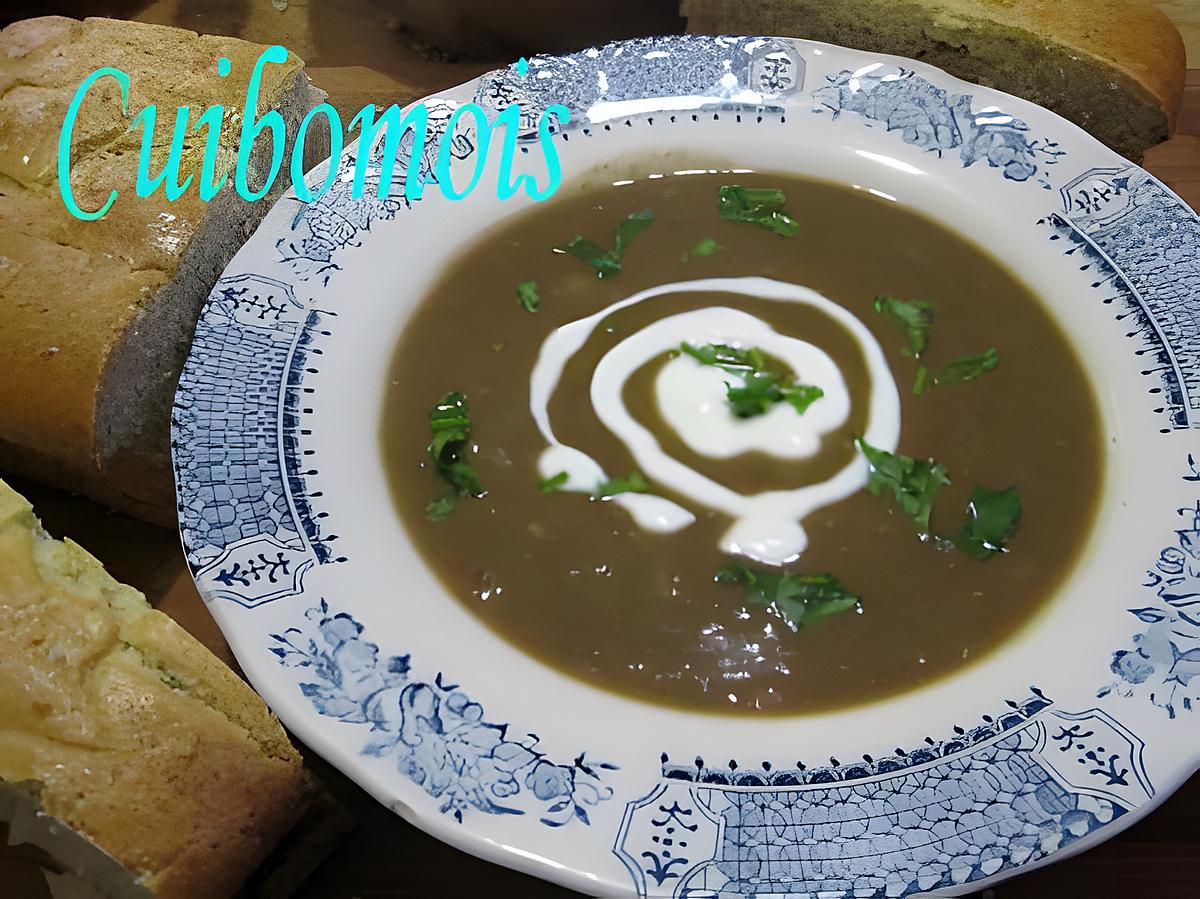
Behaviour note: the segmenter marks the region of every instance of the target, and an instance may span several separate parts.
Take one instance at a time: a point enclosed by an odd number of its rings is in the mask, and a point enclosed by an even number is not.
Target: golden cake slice
[[[0,480],[0,779],[13,783],[31,782],[46,813],[67,823],[119,861],[160,897],[218,897],[232,894],[305,809],[312,793],[302,763],[279,723],[249,686],[167,616],[151,608],[139,592],[112,579],[97,560],[72,541],[56,541],[42,531],[29,503]]]

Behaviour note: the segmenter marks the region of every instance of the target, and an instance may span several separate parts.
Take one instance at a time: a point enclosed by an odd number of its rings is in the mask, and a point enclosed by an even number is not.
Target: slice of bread
[[[682,0],[681,9],[691,33],[745,33],[793,36],[922,60],[963,79],[1014,94],[1050,109],[1080,125],[1116,151],[1137,162],[1146,149],[1168,138],[1178,112],[1185,78],[1184,44],[1168,17],[1143,0],[819,0]]]
[[[310,83],[297,56],[265,67],[258,102],[260,117],[268,108],[280,111],[289,135],[282,168],[270,197],[250,204],[236,194],[233,170],[247,83],[263,46],[231,38],[199,35],[182,29],[103,19],[48,17],[17,22],[0,33],[0,273],[0,467],[96,498],[104,503],[167,525],[175,522],[169,439],[170,405],[200,307],[221,272],[289,182],[290,140],[303,116],[324,97]],[[197,179],[180,199],[168,203],[161,189],[147,199],[135,196],[135,178],[143,129],[127,130],[132,117],[150,103],[158,107],[149,174],[156,177],[166,161],[177,107],[189,106],[193,125],[204,108],[221,103],[226,109],[214,178],[230,177],[208,205],[196,194],[206,134],[194,131],[181,160],[181,177]],[[99,66],[114,66],[130,75],[129,115],[123,117],[115,80],[98,80],[81,107],[71,158],[71,183],[83,210],[99,209],[113,188],[120,194],[103,220],[73,219],[61,199],[56,172],[59,133],[70,101],[81,82]],[[305,140],[305,169],[329,154],[326,119],[318,115]],[[271,163],[270,131],[264,129],[248,165],[250,187],[259,188]],[[220,78],[216,65],[221,56],[231,60],[232,74]]]
[[[307,807],[312,792],[300,758],[278,722],[246,684],[166,615],[152,609],[138,592],[113,580],[93,557],[72,541],[59,542],[44,534],[28,502],[0,480],[0,780],[33,783],[46,813],[69,824],[130,870],[159,897],[220,897],[232,894]]]

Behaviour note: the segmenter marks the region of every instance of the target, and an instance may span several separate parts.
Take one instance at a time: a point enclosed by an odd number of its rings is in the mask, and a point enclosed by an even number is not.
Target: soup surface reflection
[[[661,704],[726,713],[799,713],[855,704],[941,678],[982,657],[1031,619],[1071,568],[1090,530],[1101,471],[1098,413],[1090,386],[1072,350],[1037,298],[983,250],[897,203],[836,185],[766,174],[671,176],[557,198],[511,219],[474,241],[412,314],[393,357],[381,439],[398,511],[419,551],[453,596],[519,648],[583,681]],[[1017,488],[1024,510],[1004,552],[977,561],[937,536],[924,539],[890,495],[861,490],[812,512],[802,522],[808,543],[786,572],[831,575],[861,600],[859,606],[792,629],[779,607],[751,598],[740,585],[714,579],[724,565],[771,568],[722,549],[732,517],[647,476],[649,490],[696,517],[690,525],[669,533],[644,529],[616,499],[539,490],[539,461],[548,444],[530,412],[531,371],[548,336],[647,288],[698,279],[758,277],[809,287],[853,314],[881,346],[900,400],[898,454],[943,463],[950,483],[936,492],[929,532],[951,538],[961,530],[973,487]],[[856,459],[855,437],[867,432],[872,385],[865,349],[846,327],[815,306],[765,299],[736,290],[686,289],[622,308],[605,317],[567,362],[546,406],[557,439],[590,455],[610,478],[640,471],[631,449],[601,421],[590,398],[593,369],[608,352],[652,323],[693,310],[721,307],[749,313],[775,330],[819,347],[837,367],[851,404],[844,421],[821,435],[817,451],[802,459],[750,451],[722,459],[697,451],[665,414],[657,387],[674,358],[665,352],[636,367],[619,392],[624,407],[669,455],[710,480],[746,495],[824,481]],[[429,454],[429,411],[449,391],[462,391],[468,399],[472,450],[464,456],[488,491],[482,499],[464,496],[444,521],[428,521],[425,504],[448,490]],[[793,238],[717,215],[718,190],[734,181],[746,187],[780,188],[800,229]],[[653,223],[623,248],[619,272],[600,278],[588,262],[554,250],[579,233],[610,249],[616,226],[633,212],[652,209]],[[926,351],[911,357],[903,328],[873,305],[880,294],[936,304]],[[933,383],[947,363],[994,347],[1000,364],[964,383]],[[541,307],[532,314],[517,301],[516,286],[535,280]],[[919,365],[928,369],[924,392],[913,392]]]

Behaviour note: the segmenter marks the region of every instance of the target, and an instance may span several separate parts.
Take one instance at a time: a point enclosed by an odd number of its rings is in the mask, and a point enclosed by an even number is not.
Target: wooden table
[[[476,859],[435,840],[397,817],[312,753],[305,752],[313,768],[358,821],[356,827],[301,890],[300,899],[346,899],[350,897],[526,897],[532,899],[572,895],[564,889]],[[1193,899],[1200,886],[1200,776],[1195,776],[1154,813],[1102,845],[1074,859],[1033,872],[976,895],[977,899],[1127,899]],[[227,646],[199,598],[181,558],[177,535],[103,510],[87,502],[13,478],[9,481],[32,500],[51,534],[70,536],[98,556],[116,577],[143,590],[155,605],[172,615],[226,662],[236,666]],[[1200,68],[1188,72],[1188,85],[1177,135],[1148,154],[1145,165],[1196,208],[1200,209]],[[346,97],[348,106],[361,105]]]
[[[1148,151],[1142,165],[1162,180],[1195,209],[1200,210],[1200,67],[1188,69],[1183,101],[1175,135],[1171,139]],[[1200,60],[1193,60],[1188,63],[1194,66],[1200,65]]]

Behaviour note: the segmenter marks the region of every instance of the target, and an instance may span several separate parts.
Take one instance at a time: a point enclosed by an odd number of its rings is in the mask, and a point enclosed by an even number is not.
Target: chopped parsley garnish
[[[449,516],[457,506],[459,495],[458,491],[451,491],[427,503],[425,513],[427,520],[434,522],[440,522]]]
[[[782,190],[769,188],[745,188],[738,185],[727,185],[720,188],[718,194],[718,211],[721,218],[731,221],[754,224],[772,231],[780,236],[793,237],[799,232],[799,222],[783,209],[787,198]]]
[[[719,570],[715,578],[717,582],[735,584],[742,587],[747,601],[759,605],[774,606],[793,630],[821,619],[859,606],[860,600],[858,596],[848,591],[832,574],[806,575],[753,568],[740,565],[728,565]]]
[[[1017,489],[1013,487],[998,491],[976,486],[972,491],[962,529],[952,542],[963,553],[977,560],[985,560],[998,553],[1006,552],[1005,542],[1012,536],[1019,524],[1022,512],[1022,505]]]
[[[740,418],[752,417],[766,413],[776,402],[783,399],[775,374],[755,371],[746,374],[741,387],[730,383],[726,383],[727,400],[734,415]]]
[[[615,229],[615,244],[613,249],[609,250],[595,242],[577,235],[565,244],[555,249],[581,260],[594,268],[599,278],[617,274],[621,271],[621,262],[623,255],[629,244],[652,224],[654,217],[652,210],[646,209],[629,214]]]
[[[986,373],[995,369],[998,365],[998,351],[993,347],[976,356],[964,357],[950,361],[934,378],[934,385],[949,385],[966,383],[979,377]]]
[[[647,493],[650,489],[650,485],[639,472],[634,471],[626,478],[613,478],[600,482],[595,489],[594,497],[601,498],[607,498],[624,493]],[[560,492],[569,481],[569,474],[565,470],[552,476],[539,481],[539,491],[545,494]]]
[[[531,280],[518,283],[516,290],[519,304],[527,311],[531,313],[535,313],[539,311],[541,301],[538,286],[536,281]]]
[[[655,218],[651,209],[644,209],[630,214],[617,226],[615,234],[615,251],[618,261],[622,257],[624,252],[630,243],[650,226]]]
[[[741,348],[723,344],[708,344],[698,347],[683,341],[679,347],[682,352],[694,358],[702,364],[723,368],[729,371],[740,373],[745,371],[764,370],[767,368],[766,356],[756,348]]]
[[[650,487],[644,476],[634,470],[627,478],[613,478],[599,484],[596,489],[596,495],[603,498],[609,497],[624,493],[645,493],[649,491]]]
[[[918,367],[914,381],[912,393],[917,396],[922,395],[925,389],[928,373],[927,368],[923,365]]]
[[[714,255],[723,249],[713,238],[704,238],[699,241],[686,252],[682,255],[682,261],[686,262],[691,257],[709,257]]]
[[[742,378],[741,386],[726,382],[727,400],[734,415],[743,419],[764,414],[776,403],[787,402],[802,415],[812,403],[825,395],[820,387],[797,383],[785,367],[756,348],[741,348],[723,344],[709,344],[699,347],[683,342],[679,349],[702,364],[721,368]]]
[[[440,475],[450,484],[452,489],[441,497],[433,500],[426,506],[426,518],[431,521],[443,521],[455,508],[460,497],[464,495],[482,497],[486,492],[476,472],[464,458],[467,451],[471,430],[466,396],[460,392],[449,392],[429,412],[429,421],[432,438],[428,450]]]
[[[905,300],[884,295],[875,297],[874,306],[875,310],[891,319],[902,328],[908,342],[902,353],[912,357],[919,357],[928,344],[935,308],[933,302],[918,300]]]
[[[593,241],[577,235],[567,243],[556,248],[592,266],[597,271],[597,276],[601,278],[619,273],[621,269],[620,261],[612,250],[608,250]]]
[[[783,396],[783,400],[793,406],[798,413],[802,414],[818,399],[824,397],[824,390],[814,385],[807,385],[799,384],[790,386],[781,386],[780,390]]]
[[[870,468],[867,488],[876,497],[889,491],[902,512],[911,519],[921,534],[929,533],[929,520],[934,498],[940,487],[949,483],[944,466],[931,459],[921,460],[885,451],[872,446],[858,437],[856,442],[866,458]]]
[[[552,476],[541,480],[538,486],[541,493],[547,494],[561,491],[562,487],[569,481],[569,475],[567,471],[562,471]]]
[[[823,390],[818,386],[798,384],[790,381],[781,381],[778,375],[768,372],[752,372],[746,376],[741,387],[727,384],[727,397],[731,410],[737,417],[748,418],[766,413],[777,402],[787,402],[800,414],[804,413],[812,403],[824,396]]]

